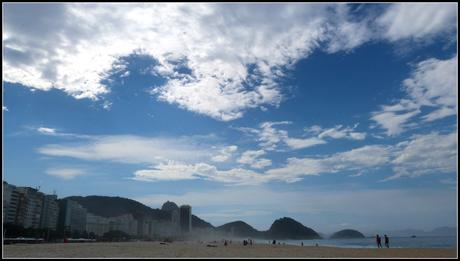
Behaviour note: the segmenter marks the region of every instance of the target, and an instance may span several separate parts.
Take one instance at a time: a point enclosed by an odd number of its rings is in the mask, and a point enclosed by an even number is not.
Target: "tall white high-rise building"
[[[15,224],[23,226],[25,228],[39,228],[41,216],[44,197],[44,194],[40,192],[36,189],[28,187],[16,187],[15,190],[19,192],[19,197],[17,209],[16,213]]]
[[[40,228],[45,228],[53,230],[56,230],[59,211],[59,208],[57,199],[57,195],[45,195],[44,197],[40,223]]]
[[[181,232],[183,233],[187,233],[191,232],[192,226],[192,213],[191,206],[187,205],[181,205],[179,211],[180,222]]]

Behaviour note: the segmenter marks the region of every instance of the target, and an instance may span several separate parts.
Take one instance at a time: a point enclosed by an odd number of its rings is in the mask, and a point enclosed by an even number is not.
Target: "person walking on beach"
[[[382,248],[381,241],[381,239],[379,235],[377,233],[376,237],[376,241],[377,245],[378,248]]]
[[[386,247],[389,248],[389,239],[387,235],[385,233],[384,238],[384,242]]]

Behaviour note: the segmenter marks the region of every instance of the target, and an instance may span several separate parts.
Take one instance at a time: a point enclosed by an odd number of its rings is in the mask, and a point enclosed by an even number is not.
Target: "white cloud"
[[[433,121],[457,114],[458,110],[457,97],[457,83],[458,79],[457,64],[458,63],[457,56],[446,60],[440,60],[432,58],[422,61],[416,65],[410,77],[403,81],[403,90],[407,96],[396,103],[397,104],[382,106],[382,110],[372,113],[371,119],[385,129],[387,134],[391,136],[399,134],[405,131],[408,127],[417,125],[418,123],[414,121],[419,114],[422,122],[428,122]],[[421,108],[430,108],[433,110],[427,114],[421,115]]]
[[[48,175],[53,176],[66,180],[70,180],[75,178],[76,177],[86,175],[86,173],[84,170],[71,168],[54,168],[52,169],[47,169],[46,172]]]
[[[318,138],[322,139],[327,137],[335,139],[343,139],[343,138],[355,140],[361,140],[365,139],[366,135],[366,133],[358,132],[353,131],[356,129],[357,125],[352,128],[350,127],[343,127],[342,125],[338,125],[333,128],[327,129],[322,131],[318,136]]]
[[[434,133],[415,136],[408,140],[394,145],[367,145],[350,150],[333,154],[314,157],[294,158],[288,158],[284,166],[268,169],[262,173],[240,168],[233,168],[226,170],[219,170],[214,166],[204,163],[200,163],[188,165],[172,163],[166,167],[162,165],[155,166],[153,170],[145,170],[136,172],[135,179],[142,180],[158,180],[167,179],[171,180],[195,178],[200,178],[215,181],[240,185],[247,184],[258,184],[276,181],[292,183],[302,180],[305,176],[344,172],[355,172],[352,177],[359,177],[366,171],[371,171],[387,165],[393,169],[394,174],[383,180],[391,180],[403,177],[417,177],[423,175],[442,173],[451,173],[456,171],[457,145],[457,133],[443,134]],[[265,155],[266,151],[261,150],[257,151],[246,151],[237,162],[250,165],[254,168],[258,168],[257,164],[264,164],[258,162],[258,157]],[[172,170],[179,169],[178,174]]]
[[[323,129],[321,126],[317,125],[312,125],[314,126],[304,128],[304,131],[308,133],[310,133],[314,135],[316,135],[320,133]]]
[[[277,146],[277,144],[283,141],[288,138],[288,134],[287,131],[283,130],[276,129],[272,126],[280,125],[284,125],[291,124],[291,122],[287,121],[283,121],[279,122],[265,122],[260,124],[260,130],[256,130],[256,132],[258,136],[258,141],[260,142],[260,146],[267,150],[274,150]]]
[[[253,168],[261,169],[271,165],[272,161],[268,159],[264,158],[258,158],[266,154],[267,153],[263,150],[256,150],[258,151],[252,150],[247,150],[249,151],[245,151],[237,161],[239,163],[250,165]]]
[[[340,139],[363,140],[367,134],[362,132],[355,131],[358,125],[358,124],[352,127],[344,127],[341,125],[329,129],[325,129],[318,125],[315,125],[304,129],[307,134],[314,135],[314,137],[302,138],[294,138],[289,136],[287,131],[278,129],[273,126],[280,125],[288,125],[292,123],[288,121],[281,121],[279,122],[264,122],[259,125],[259,129],[249,128],[245,127],[235,128],[238,130],[258,137],[259,145],[261,147],[265,150],[270,151],[275,150],[279,144],[285,144],[291,149],[297,150],[328,143],[327,142],[326,138]]]
[[[199,177],[194,176],[195,173],[206,172],[208,171],[210,166],[206,164],[187,165],[185,164],[174,164],[173,162],[169,162],[166,164],[161,163],[156,165],[154,169],[144,170],[139,170],[134,173],[134,180],[145,181],[160,181],[165,180],[169,181],[180,180],[195,179]]]
[[[8,112],[9,111],[7,107],[6,106],[2,106],[2,111],[4,111]]]
[[[403,39],[414,39],[419,40],[423,37],[431,37],[450,30],[455,30],[457,22],[457,15],[458,5],[453,3],[399,3],[390,5],[387,9],[376,21],[377,25],[380,26],[384,37],[391,41],[395,41]]]
[[[223,147],[225,148],[221,149],[219,154],[212,157],[212,161],[219,162],[223,162],[227,161],[231,158],[233,153],[236,152],[238,147],[235,145],[230,145],[232,146]]]
[[[56,134],[56,130],[52,128],[42,127],[40,127],[36,130],[42,134],[49,135],[54,135]]]
[[[385,39],[421,38],[451,29],[456,19],[456,5],[444,4],[391,4],[375,22],[372,14],[358,17],[350,13],[349,5],[339,4],[169,4],[15,4],[11,3],[4,6],[4,22],[3,43],[4,47],[3,76],[5,81],[15,83],[42,90],[60,89],[78,99],[84,98],[99,99],[111,90],[101,81],[120,71],[122,78],[129,73],[120,59],[134,53],[146,55],[156,60],[155,73],[167,79],[166,85],[155,87],[152,92],[158,99],[219,120],[228,121],[242,117],[246,110],[252,108],[264,108],[268,105],[278,106],[283,99],[283,91],[277,82],[297,61],[306,57],[318,48],[331,52],[351,50],[372,39]],[[188,68],[190,73],[180,72],[180,68]]]
[[[130,135],[110,135],[106,136],[92,136],[84,142],[46,145],[38,149],[39,153],[50,156],[69,157],[90,161],[99,160],[111,161],[125,163],[137,163],[156,164],[170,160],[181,161],[185,162],[209,159],[211,156],[212,150],[204,145],[198,145],[198,140],[194,137],[167,138],[153,137],[145,137]]]
[[[295,149],[301,149],[317,145],[324,144],[327,142],[319,138],[313,137],[311,138],[302,139],[296,138],[289,138],[285,139],[285,142],[290,148]]]
[[[398,144],[397,147],[401,147],[399,151],[395,153],[395,158],[392,163],[394,166],[394,175],[385,180],[389,180],[401,177],[418,177],[418,176],[436,173],[454,173],[457,169],[457,132],[450,133],[445,135],[434,132],[434,133],[423,135],[416,135],[408,141]]]
[[[423,121],[427,122],[431,122],[440,119],[457,114],[457,110],[453,108],[443,107],[440,108],[422,117]]]
[[[232,183],[237,185],[258,184],[264,182],[264,178],[261,174],[245,169],[237,168],[226,170],[219,170],[214,166],[202,162],[194,164],[183,164],[169,161],[167,164],[158,164],[151,169],[135,171],[133,180],[146,181],[175,180],[181,180],[201,178],[202,179],[215,181],[225,183]]]
[[[404,132],[407,127],[406,122],[411,118],[415,116],[421,112],[419,110],[410,111],[405,113],[398,114],[393,112],[375,112],[371,118],[371,119],[379,124],[382,128],[386,129],[386,134],[389,136],[394,136]]]
[[[379,145],[368,145],[359,148],[344,152],[337,153],[332,155],[315,158],[289,158],[285,166],[268,170],[266,173],[269,179],[284,180],[287,182],[297,182],[307,175],[317,175],[325,173],[335,173],[340,171],[361,170],[377,167],[387,164],[390,161],[392,147]]]
[[[102,105],[103,109],[108,111],[110,110],[113,103],[106,100],[107,101],[104,101]]]
[[[226,121],[242,117],[245,110],[258,107],[264,108],[268,105],[278,106],[283,98],[283,91],[276,81],[300,59],[307,57],[315,49],[324,48],[331,52],[355,48],[368,39],[367,27],[348,14],[349,8],[345,5],[301,4],[289,5],[271,4],[78,4],[9,4],[4,6],[5,22],[3,37],[4,49],[4,80],[42,90],[60,89],[79,99],[83,98],[98,99],[111,90],[101,82],[115,72],[124,72],[127,66],[120,62],[120,58],[136,53],[152,57],[158,62],[154,69],[156,73],[167,79],[166,84],[155,88],[153,92],[160,100],[177,105],[188,110]],[[179,68],[189,68],[191,73],[180,73]]]
[[[234,145],[222,147],[212,146],[208,136],[196,136],[175,138],[149,137],[143,137],[130,135],[92,136],[64,133],[60,133],[50,128],[40,127],[40,132],[47,135],[60,136],[76,138],[81,141],[46,145],[37,149],[40,154],[57,157],[68,157],[91,161],[109,161],[128,164],[149,164],[149,169],[141,169],[135,172],[133,179],[144,181],[203,179],[225,183],[230,183],[238,185],[255,184],[277,181],[292,183],[296,182],[309,175],[316,175],[341,172],[356,172],[371,171],[384,166],[392,167],[394,174],[383,180],[390,180],[402,177],[416,177],[430,174],[455,172],[456,168],[457,148],[457,133],[441,134],[435,132],[423,135],[416,135],[407,140],[394,145],[368,145],[335,154],[298,158],[288,158],[284,165],[258,172],[242,168],[231,167],[227,169],[220,169],[206,162],[212,161],[223,162],[222,158],[216,158],[215,153],[228,159],[238,148]],[[260,157],[266,154],[266,150],[248,150],[243,153],[237,162],[242,164],[246,164],[255,169],[262,169],[272,165],[272,160]]]
[[[124,72],[124,73],[120,75],[120,78],[125,78],[129,76],[130,75],[130,71],[128,71]]]
[[[457,110],[457,98],[458,64],[457,56],[454,57],[446,60],[441,60],[433,58],[425,60],[417,64],[415,69],[410,78],[406,79],[403,83],[406,91],[413,101],[420,106],[431,106],[436,107],[443,106]]]

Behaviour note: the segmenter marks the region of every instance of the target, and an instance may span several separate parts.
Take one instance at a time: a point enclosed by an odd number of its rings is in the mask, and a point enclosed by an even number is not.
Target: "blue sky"
[[[59,197],[74,195],[102,195],[132,198],[152,207],[159,207],[167,200],[192,205],[194,213],[215,225],[242,219],[259,229],[267,230],[274,219],[289,216],[318,231],[328,234],[344,227],[367,231],[411,228],[424,229],[457,224],[457,63],[457,4],[388,4],[370,5],[274,4],[270,5],[228,4],[93,5],[89,4],[4,4],[3,49],[3,179],[14,185],[40,187],[45,193],[56,191]]]

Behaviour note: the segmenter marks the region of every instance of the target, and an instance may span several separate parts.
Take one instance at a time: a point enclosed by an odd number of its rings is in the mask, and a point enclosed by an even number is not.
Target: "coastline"
[[[189,241],[185,242],[161,243],[157,241],[155,242],[118,242],[78,243],[24,244],[3,245],[3,258],[56,258],[60,257],[77,258],[159,258],[190,257],[194,258],[203,257],[217,257],[228,258],[233,257],[238,258],[242,257],[257,258],[267,257],[278,258],[286,257],[291,258],[328,258],[341,257],[345,258],[350,257],[363,258],[367,257],[374,258],[390,258],[394,257],[415,258],[453,258],[457,257],[457,248],[391,248],[387,249],[365,248],[352,248],[317,246],[304,246],[257,244],[250,246],[244,246],[241,244],[235,243],[225,246],[221,243],[203,243]],[[213,248],[207,245],[212,244]]]

